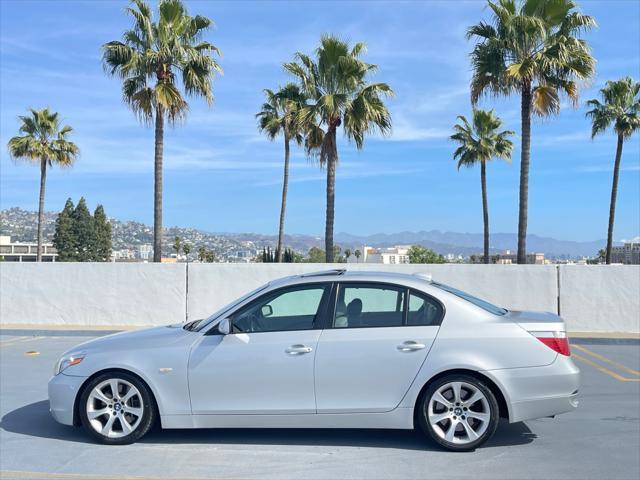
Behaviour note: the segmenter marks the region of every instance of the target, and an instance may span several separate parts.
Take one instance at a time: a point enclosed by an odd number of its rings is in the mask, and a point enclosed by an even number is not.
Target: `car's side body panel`
[[[315,386],[318,413],[383,412],[390,411],[397,407],[412,383],[426,358],[438,331],[438,326],[403,326],[399,327],[329,329],[323,331],[319,341],[315,367]],[[401,350],[409,342],[424,347],[418,350]]]
[[[414,429],[413,408],[397,408],[389,412],[381,413],[316,414],[262,415],[170,415],[162,417],[162,428],[360,428],[383,429]]]
[[[181,329],[166,327],[157,327],[151,329],[115,334],[78,345],[72,351],[89,351],[84,360],[78,365],[59,375],[75,376],[87,378],[99,372],[112,369],[129,371],[140,377],[152,390],[161,415],[170,414],[191,414],[187,376],[188,351],[195,337]],[[99,347],[110,341],[108,350]]]
[[[314,389],[314,357],[321,330],[301,330],[301,331],[246,333],[201,336],[195,343],[191,352],[188,372],[192,411],[193,415],[208,414],[300,414],[316,412]],[[304,345],[313,350],[309,353],[299,354],[286,352],[295,345]]]

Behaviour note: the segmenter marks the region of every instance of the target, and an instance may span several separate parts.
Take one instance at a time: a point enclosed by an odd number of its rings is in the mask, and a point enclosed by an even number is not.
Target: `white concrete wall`
[[[107,326],[160,325],[204,317],[241,295],[275,278],[334,267],[324,264],[107,264],[85,263],[26,264],[0,263],[0,326],[39,325]],[[349,264],[348,269],[431,273],[435,279],[447,283],[510,309],[525,309],[558,312],[558,305],[570,331],[593,331],[640,332],[640,266],[608,266],[468,265],[389,265]]]
[[[0,262],[0,325],[82,325],[101,326],[134,325],[158,325],[184,321],[186,308],[186,268],[184,264],[123,264],[101,263],[24,263]]]
[[[607,266],[593,265],[595,266],[564,266],[560,268],[560,312],[573,331],[581,331],[640,332],[640,267],[615,265]]]

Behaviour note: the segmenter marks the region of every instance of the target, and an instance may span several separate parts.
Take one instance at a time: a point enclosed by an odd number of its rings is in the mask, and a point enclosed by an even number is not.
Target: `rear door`
[[[399,404],[420,369],[437,334],[444,312],[442,304],[430,296],[396,285],[367,282],[340,282],[332,297],[333,315],[328,315],[329,323],[320,336],[315,361],[315,388],[318,413],[383,412],[392,410]]]

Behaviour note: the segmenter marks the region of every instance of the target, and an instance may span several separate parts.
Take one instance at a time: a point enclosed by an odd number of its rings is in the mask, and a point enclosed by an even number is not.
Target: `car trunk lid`
[[[532,335],[548,347],[560,354],[570,357],[570,350],[566,332],[565,322],[559,315],[549,312],[509,311],[507,317]]]

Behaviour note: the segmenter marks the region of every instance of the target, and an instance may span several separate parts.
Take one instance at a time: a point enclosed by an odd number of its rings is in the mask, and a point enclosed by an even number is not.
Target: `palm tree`
[[[345,248],[344,254],[346,262],[348,262],[348,260],[352,254],[351,250],[347,248],[346,250]]]
[[[308,153],[316,156],[321,167],[326,167],[327,174],[326,195],[325,255],[327,262],[334,262],[333,236],[335,205],[335,179],[338,156],[336,139],[337,129],[342,125],[348,139],[354,141],[359,150],[363,149],[365,135],[377,130],[385,135],[391,132],[391,120],[389,112],[381,97],[393,95],[392,89],[385,83],[368,83],[368,76],[376,70],[378,66],[364,62],[359,58],[366,50],[364,43],[357,43],[351,47],[345,42],[333,36],[322,36],[320,45],[315,52],[315,58],[299,52],[295,56],[295,61],[284,65],[285,69],[298,78],[310,103],[302,109],[299,115],[300,120],[307,132],[306,143]]]
[[[213,101],[212,84],[214,73],[223,71],[211,55],[221,53],[214,45],[201,39],[203,35],[212,25],[212,21],[204,16],[189,16],[181,0],[160,0],[158,22],[154,21],[149,5],[142,0],[132,0],[132,6],[125,10],[134,19],[132,28],[124,32],[123,41],[112,41],[103,45],[103,65],[109,74],[119,76],[122,80],[123,100],[146,125],[155,121],[154,192],[154,262],[160,262],[162,254],[162,188],[164,123],[165,119],[172,125],[187,114],[188,105],[181,91],[181,87],[187,95],[204,97],[210,105]]]
[[[577,106],[578,88],[576,81],[590,78],[594,74],[595,61],[586,42],[580,38],[580,33],[597,25],[592,17],[579,13],[573,0],[499,0],[487,2],[493,13],[492,25],[483,21],[469,28],[467,32],[467,38],[477,37],[478,41],[471,54],[473,73],[471,84],[471,99],[474,106],[483,94],[504,95],[519,94],[521,98],[521,151],[517,263],[526,263],[526,243],[528,207],[528,185],[530,158],[531,115],[547,116],[558,113],[560,108],[560,94],[564,92]]]
[[[175,236],[174,241],[173,248],[176,252],[176,256],[179,256],[180,252],[182,248],[182,241],[180,237],[179,236]]]
[[[640,83],[635,82],[631,77],[626,77],[616,81],[608,81],[600,91],[603,103],[596,99],[588,100],[587,105],[593,108],[586,115],[592,119],[592,138],[605,131],[613,124],[613,129],[617,136],[617,144],[612,184],[605,263],[610,265],[612,246],[616,203],[620,165],[624,141],[640,128]]]
[[[268,89],[263,90],[267,100],[262,106],[261,111],[256,114],[260,130],[266,134],[270,140],[274,140],[278,135],[283,134],[285,151],[284,165],[283,184],[276,256],[276,262],[282,262],[284,235],[284,228],[289,170],[290,146],[290,140],[294,140],[300,146],[304,140],[301,124],[297,120],[297,114],[305,103],[305,98],[296,84],[289,83],[275,92]]]
[[[30,115],[18,116],[21,123],[19,130],[20,135],[11,138],[8,143],[9,154],[14,159],[21,159],[33,162],[38,162],[40,166],[40,184],[37,235],[37,261],[40,262],[42,258],[45,189],[47,168],[56,165],[63,167],[71,166],[79,155],[79,148],[67,138],[73,129],[69,125],[62,126],[60,123],[59,114],[46,108],[41,110],[30,109]]]
[[[449,138],[459,143],[459,147],[454,151],[454,159],[458,159],[458,169],[463,166],[472,167],[479,163],[481,168],[481,182],[483,213],[484,237],[484,263],[489,264],[489,224],[486,179],[486,163],[493,158],[499,158],[510,161],[514,143],[508,138],[515,133],[507,130],[498,131],[502,124],[502,120],[494,114],[494,110],[490,111],[474,109],[472,125],[463,115],[457,118],[462,122],[454,126],[455,133]]]
[[[361,255],[361,251],[357,249],[354,251],[354,255],[356,258],[356,262],[359,263],[359,259]]]
[[[191,251],[191,245],[187,243],[184,243],[182,247],[182,250],[185,256],[186,263],[189,263],[189,255]]]

